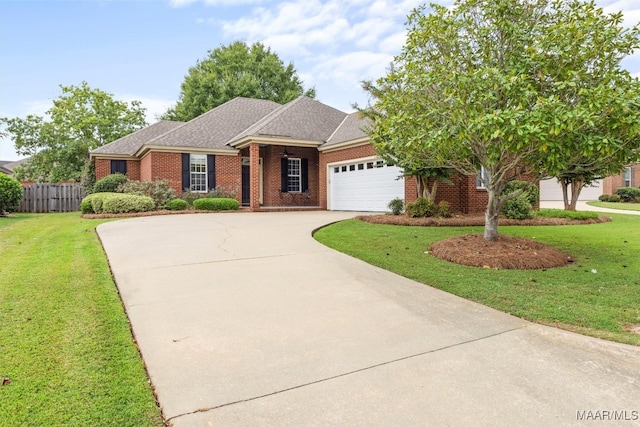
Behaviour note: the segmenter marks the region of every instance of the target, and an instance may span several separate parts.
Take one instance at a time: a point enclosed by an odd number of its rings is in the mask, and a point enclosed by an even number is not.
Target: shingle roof
[[[26,158],[16,161],[12,160],[8,161],[4,161],[0,160],[0,170],[5,173],[8,174],[13,174],[15,168],[27,162],[30,158]]]
[[[299,140],[320,141],[326,141],[340,123],[344,120],[346,113],[304,96],[281,106],[262,119],[238,134],[228,142],[233,142],[248,136],[259,136],[282,137]]]
[[[226,145],[229,140],[254,124],[275,110],[282,106],[274,101],[244,98],[238,97],[199,116],[166,134],[147,142],[151,145],[191,147],[218,149],[232,149]]]
[[[167,121],[159,121],[159,122],[125,136],[92,151],[91,154],[107,154],[132,155],[136,153],[141,146],[153,139],[183,125],[183,122]]]
[[[359,139],[367,136],[363,129],[370,125],[371,121],[367,118],[363,118],[360,112],[355,112],[348,115],[331,136],[327,142],[322,146],[327,146],[353,140]]]

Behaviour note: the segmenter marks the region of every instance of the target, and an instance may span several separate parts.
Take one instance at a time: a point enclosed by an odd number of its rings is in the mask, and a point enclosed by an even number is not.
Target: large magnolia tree
[[[479,177],[488,193],[488,202],[485,214],[485,240],[495,240],[498,236],[498,219],[503,202],[515,194],[503,194],[506,184],[525,175],[554,176],[556,170],[549,163],[552,159],[558,167],[568,165],[570,152],[594,153],[584,145],[593,144],[597,128],[600,146],[613,150],[616,145],[611,135],[623,135],[629,139],[638,133],[638,122],[626,115],[637,101],[637,81],[620,69],[619,60],[638,46],[638,28],[623,30],[619,15],[608,17],[591,2],[538,0],[457,0],[451,8],[434,5],[417,8],[408,16],[408,40],[386,76],[376,81],[374,110],[379,112],[371,129],[372,141],[421,162],[432,168],[451,168],[464,175]],[[572,114],[584,118],[584,124],[595,116],[608,118],[608,127],[594,122],[592,138],[575,138],[581,131],[565,118]],[[609,71],[625,77],[614,81],[589,79],[589,72],[602,66],[605,57]],[[601,103],[580,102],[582,109],[576,110],[575,97],[587,94],[594,99],[599,95],[604,100],[618,100],[608,107],[615,111],[604,110]],[[592,61],[583,73],[573,73],[574,62],[557,60],[577,56],[603,59]],[[592,83],[588,90],[576,91],[573,86],[586,80]],[[595,36],[604,30],[610,32],[612,42]],[[622,157],[629,155],[633,144],[628,144]],[[573,134],[565,136],[567,129],[573,129]],[[595,38],[604,44],[591,44]]]
[[[29,161],[15,169],[15,177],[24,180],[54,182],[71,180],[80,181],[89,158],[89,151],[115,140],[145,126],[145,110],[138,101],[127,102],[115,100],[112,95],[101,90],[90,88],[86,82],[82,82],[80,86],[61,86],[62,94],[53,101],[53,106],[45,113],[45,117],[30,115],[25,118],[0,118],[6,127],[6,133],[13,141],[18,154],[30,157]]]
[[[261,43],[255,43],[249,46],[245,42],[237,41],[228,45],[219,47],[209,52],[207,57],[198,61],[195,66],[190,68],[181,87],[180,97],[176,105],[170,108],[161,118],[168,120],[188,121],[236,97],[244,97],[271,100],[280,103],[285,103],[303,95],[315,98],[315,89],[305,89],[292,63],[285,65],[276,53]]]

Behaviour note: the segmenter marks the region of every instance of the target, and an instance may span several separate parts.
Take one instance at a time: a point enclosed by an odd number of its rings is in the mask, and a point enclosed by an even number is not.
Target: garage
[[[559,182],[554,178],[540,181],[540,201],[562,201],[563,199],[562,188]],[[603,194],[602,190],[603,186],[602,180],[597,180],[592,186],[584,187],[581,192],[578,200],[583,201],[589,201],[598,200],[599,196]]]
[[[390,166],[380,159],[362,159],[351,161],[347,163],[333,164],[328,165],[329,192],[328,201],[328,208],[332,210],[384,212],[389,210],[388,203],[395,198],[404,199],[404,179],[398,179],[402,174],[402,169],[394,166]]]

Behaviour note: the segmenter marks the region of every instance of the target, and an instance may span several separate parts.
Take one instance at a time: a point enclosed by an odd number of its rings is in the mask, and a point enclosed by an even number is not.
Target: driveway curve
[[[310,236],[314,228],[355,215],[343,212],[195,214],[136,218],[103,224],[97,227],[142,355],[167,422],[174,426],[276,426],[377,425],[401,426],[450,425],[498,426],[584,425],[595,422],[610,425],[637,425],[640,421],[640,349],[533,324],[399,276],[322,246]]]

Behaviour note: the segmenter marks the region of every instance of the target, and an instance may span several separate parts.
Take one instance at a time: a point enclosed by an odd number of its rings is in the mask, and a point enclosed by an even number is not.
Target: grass
[[[571,220],[578,220],[597,219],[599,216],[597,212],[583,211],[569,211],[558,209],[552,209],[545,208],[534,211],[536,216],[550,218],[563,218]]]
[[[315,235],[316,239],[328,246],[380,267],[412,279],[534,322],[555,326],[592,336],[634,345],[640,345],[640,334],[630,332],[624,329],[630,325],[640,325],[640,280],[638,254],[640,250],[640,217],[612,214],[613,222],[588,225],[558,226],[500,226],[501,234],[534,239],[549,244],[574,257],[576,263],[567,267],[544,270],[519,271],[486,269],[462,266],[439,260],[427,254],[431,243],[461,234],[482,233],[482,227],[415,227],[371,224],[355,220],[340,222],[319,230]]]
[[[82,220],[77,213],[64,214],[17,214],[10,218],[0,218],[0,378],[6,378],[11,382],[0,387],[0,425],[19,426],[161,426],[163,421],[151,389],[143,364],[133,340],[127,319],[109,270],[105,255],[94,229],[101,221]]]
[[[607,202],[591,201],[586,203],[587,205],[604,208],[635,211],[640,211],[640,203],[623,203]]]

